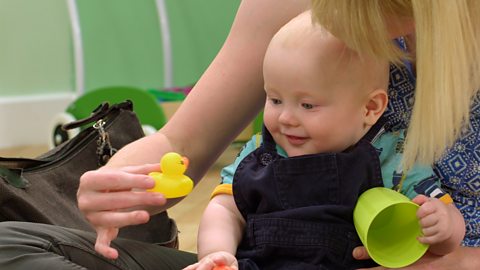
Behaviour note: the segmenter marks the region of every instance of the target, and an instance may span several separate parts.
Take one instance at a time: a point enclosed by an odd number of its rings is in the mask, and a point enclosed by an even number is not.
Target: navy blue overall
[[[377,151],[370,142],[380,129],[382,125],[376,125],[354,146],[341,153],[332,153],[308,155],[286,158],[277,154],[276,145],[270,133],[264,126],[262,145],[242,160],[234,174],[233,193],[238,208],[246,221],[246,226],[242,241],[238,248],[236,256],[239,262],[240,269],[286,269],[291,270],[300,269],[304,270],[315,269],[352,269],[375,266],[372,260],[358,261],[352,258],[352,249],[361,244],[353,224],[353,210],[359,195],[364,191],[370,188],[383,185],[380,164]]]

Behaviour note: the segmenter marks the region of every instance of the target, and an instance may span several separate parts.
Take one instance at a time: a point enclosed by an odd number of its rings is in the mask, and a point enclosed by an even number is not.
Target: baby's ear
[[[388,97],[387,93],[385,89],[376,89],[369,94],[367,100],[365,107],[365,125],[373,126],[383,113],[385,111],[388,101]]]

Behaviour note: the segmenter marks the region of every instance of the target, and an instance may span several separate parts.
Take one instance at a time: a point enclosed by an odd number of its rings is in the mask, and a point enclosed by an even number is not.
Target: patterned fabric
[[[480,129],[480,96],[478,93],[472,103],[470,119],[470,125],[464,129],[461,136],[455,143],[434,166],[434,171],[440,179],[443,189],[449,191],[456,205],[464,216],[466,224],[466,235],[462,245],[469,246],[480,246]],[[408,125],[414,100],[415,78],[408,65],[400,68],[392,65],[390,68],[389,102],[385,116],[387,117],[390,129],[394,130],[405,129]],[[403,40],[398,40],[400,46],[406,48]]]

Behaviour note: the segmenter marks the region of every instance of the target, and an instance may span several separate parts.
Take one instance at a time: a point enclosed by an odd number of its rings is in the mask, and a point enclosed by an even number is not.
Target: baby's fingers
[[[197,263],[190,265],[182,269],[185,270],[196,270],[199,264],[200,263]]]
[[[426,244],[430,244],[429,245],[438,243],[444,240],[442,238],[438,233],[431,232],[427,232],[429,233],[429,235],[425,235],[417,238],[420,243]]]
[[[429,199],[429,200],[425,202],[421,205],[417,211],[417,217],[420,219],[424,218],[433,213],[437,210],[437,206],[435,204],[432,200],[433,199]]]
[[[417,203],[415,204],[421,205],[428,201],[429,199],[430,198],[424,195],[417,195],[416,197],[412,199],[412,202]]]
[[[446,240],[447,239],[452,236],[452,231],[447,229],[445,224],[442,224],[442,222],[438,222],[436,225],[423,228],[422,229],[423,236],[419,237],[418,239],[421,243],[428,244],[436,244]]]
[[[199,270],[212,270],[216,265],[210,257],[205,257],[199,262],[197,267],[194,269]]]
[[[439,222],[438,216],[434,215],[428,215],[419,219],[419,223],[422,228],[423,229],[427,228],[432,227],[438,224]]]

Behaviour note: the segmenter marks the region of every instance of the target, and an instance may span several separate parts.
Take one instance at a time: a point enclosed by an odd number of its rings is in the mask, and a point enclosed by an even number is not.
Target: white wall
[[[66,108],[74,99],[74,94],[57,94],[35,95],[11,97],[0,97],[0,148],[7,148],[22,145],[47,145],[51,133],[53,129],[52,124],[53,117],[58,113],[64,112]]]
[[[0,0],[0,97],[11,97],[48,94],[73,92],[75,79],[74,75],[73,50],[69,16],[65,1],[53,0]]]
[[[70,24],[66,1],[54,0],[0,0],[0,34],[1,38],[0,47],[0,148],[7,148],[22,145],[46,145],[51,131],[49,125],[56,113],[64,111],[67,106],[73,99],[75,83],[73,57],[73,51]]]
[[[53,130],[50,124],[57,113],[64,112],[77,93],[77,85],[84,85],[86,93],[99,87],[112,86],[130,86],[148,89],[164,87],[163,45],[156,5],[155,0],[0,0],[0,148],[47,143]],[[208,0],[165,0],[170,26],[173,61],[173,86],[184,86],[194,84],[216,54],[228,32],[240,0]],[[78,9],[80,32],[82,38],[83,58],[84,68],[77,68],[75,54],[77,48],[73,42],[69,8],[74,1]]]

